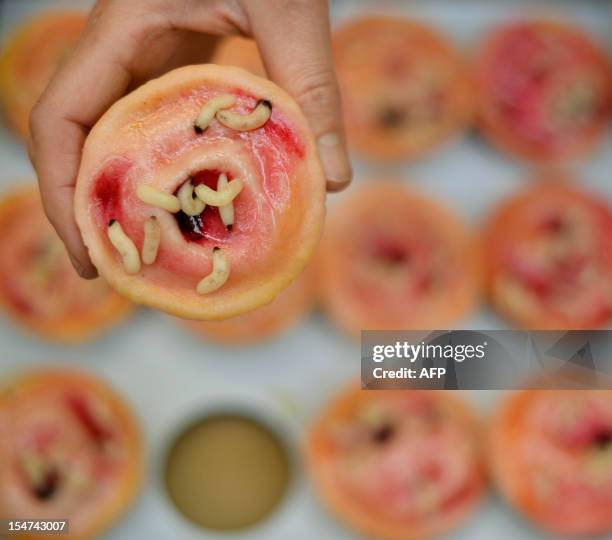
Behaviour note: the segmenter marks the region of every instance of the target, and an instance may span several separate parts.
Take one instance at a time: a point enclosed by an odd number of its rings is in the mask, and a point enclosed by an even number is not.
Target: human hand
[[[204,60],[211,48],[210,36],[241,34],[252,36],[257,42],[269,77],[289,92],[301,106],[317,139],[320,157],[327,180],[328,192],[344,189],[350,182],[352,174],[345,147],[339,93],[332,60],[327,0],[129,0],[99,0],[92,11],[88,25],[75,50],[58,71],[31,115],[30,156],[37,173],[45,212],[66,246],[76,270],[83,277],[92,278],[98,275],[90,260],[74,218],[73,197],[84,141],[90,129],[111,105],[133,87],[177,66]]]

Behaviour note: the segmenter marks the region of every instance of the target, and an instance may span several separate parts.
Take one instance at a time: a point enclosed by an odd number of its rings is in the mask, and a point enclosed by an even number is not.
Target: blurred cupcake
[[[551,161],[568,159],[586,155],[601,138],[606,126],[610,104],[610,68],[604,53],[579,29],[553,22],[532,21],[508,24],[494,31],[481,47],[481,52],[476,65],[476,73],[479,89],[479,112],[481,128],[486,136],[502,150],[526,159],[540,161]]]
[[[45,216],[36,187],[32,186],[14,190],[0,201],[0,305],[10,317],[29,330],[47,339],[69,342],[80,342],[91,338],[122,320],[132,310],[132,305],[113,291],[102,280],[88,281],[79,278],[73,268],[63,245]]]
[[[266,78],[266,71],[264,66],[255,40],[237,36],[231,36],[223,39],[218,45],[212,58],[211,62],[216,64],[234,66],[240,67],[256,75]]]
[[[590,535],[612,533],[612,414],[612,391],[570,391],[532,390],[515,393],[506,401],[492,423],[490,456],[495,480],[504,497],[531,521],[553,533],[567,535]]]
[[[13,128],[22,138],[27,138],[29,133],[29,116],[31,110],[38,100],[58,67],[75,45],[86,23],[86,13],[78,11],[53,11],[42,13],[20,25],[10,37],[0,56],[0,98],[6,117]]]
[[[249,344],[272,339],[296,324],[312,308],[314,297],[314,290],[313,276],[311,270],[306,270],[290,285],[285,289],[269,304],[245,314],[221,321],[192,321],[184,320],[183,323],[186,327],[207,340],[213,341],[230,345]]]
[[[466,403],[452,393],[441,391],[418,391],[402,390],[366,391],[353,388],[342,394],[324,410],[310,431],[307,449],[308,465],[317,491],[331,512],[358,533],[381,540],[423,540],[449,532],[466,520],[482,497],[485,485],[476,422]]]
[[[333,39],[334,57],[342,93],[349,143],[359,152],[366,156],[382,160],[420,157],[460,131],[471,118],[473,106],[473,89],[468,71],[459,56],[443,38],[424,25],[408,20],[374,17],[352,21],[335,32]]]
[[[437,329],[449,327],[471,311],[478,301],[481,275],[479,251],[475,241],[462,222],[444,207],[393,182],[377,181],[362,187],[356,187],[330,212],[319,253],[319,283],[321,300],[335,323],[349,334],[357,336],[361,330]]]
[[[105,383],[91,376],[70,371],[44,370],[25,374],[0,387],[0,514],[5,519],[69,520],[69,532],[60,536],[67,540],[79,540],[96,536],[113,524],[134,500],[141,482],[143,463],[143,449],[136,421],[128,407]],[[18,536],[24,539],[45,538],[49,535],[25,532]]]
[[[594,196],[581,192],[579,188],[561,180],[556,182],[546,178],[502,204],[494,214],[485,231],[485,253],[488,289],[491,301],[499,311],[519,325],[528,329],[591,329],[603,326],[609,321],[612,314],[612,215],[608,206]]]

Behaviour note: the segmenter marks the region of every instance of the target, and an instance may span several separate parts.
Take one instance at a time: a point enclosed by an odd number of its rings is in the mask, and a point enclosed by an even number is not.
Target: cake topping
[[[188,216],[196,216],[201,214],[205,210],[206,203],[194,196],[194,187],[192,181],[190,180],[183,184],[179,190],[177,195],[181,206],[181,210]]]
[[[251,113],[244,115],[232,111],[224,110],[217,112],[216,117],[219,122],[226,127],[240,131],[249,131],[257,129],[263,126],[269,119],[271,115],[272,107],[271,103],[266,100],[260,100]]]
[[[156,259],[161,239],[161,228],[155,216],[153,216],[144,222],[144,240],[142,250],[142,262],[146,265],[150,265],[154,263]]]
[[[167,210],[168,212],[175,213],[182,209],[178,198],[176,196],[165,193],[151,186],[142,184],[137,187],[136,193],[139,199],[144,203]]]
[[[225,284],[229,276],[230,270],[230,260],[226,253],[218,247],[213,248],[213,271],[199,282],[196,289],[198,294],[205,294],[213,292],[217,290]]]
[[[197,134],[201,134],[205,130],[206,130],[218,111],[232,107],[235,103],[236,97],[228,94],[226,95],[221,95],[211,99],[202,108],[194,124],[194,129]]]
[[[141,268],[141,263],[138,251],[134,243],[124,232],[119,222],[115,220],[111,220],[109,223],[107,232],[109,240],[122,257],[124,269],[129,274],[135,274],[139,272]]]
[[[233,204],[231,201],[228,205],[219,206],[219,211],[221,219],[223,223],[227,228],[231,230],[233,226],[234,222],[234,209]],[[227,177],[224,173],[219,176],[217,188],[219,192],[227,188],[229,184]]]
[[[198,198],[203,202],[211,206],[223,207],[231,204],[233,200],[242,190],[244,186],[242,181],[238,179],[234,179],[226,184],[224,187],[217,186],[217,191],[204,184],[201,184],[195,187],[195,192]]]

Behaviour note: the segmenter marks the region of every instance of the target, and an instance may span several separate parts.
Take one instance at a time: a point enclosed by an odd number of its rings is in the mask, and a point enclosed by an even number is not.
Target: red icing
[[[97,445],[101,445],[113,437],[110,430],[95,418],[90,407],[84,397],[77,395],[71,395],[67,397],[67,404],[70,410],[75,416],[86,432],[93,440]]]
[[[441,504],[441,509],[445,511],[449,511],[457,507],[461,507],[465,504],[470,502],[471,498],[477,490],[476,486],[466,483],[460,487],[453,493],[448,494]]]
[[[404,246],[390,242],[382,241],[375,247],[375,257],[384,261],[390,264],[401,264],[407,262],[410,258],[410,251]]]
[[[25,299],[22,296],[16,289],[15,284],[8,279],[5,279],[2,288],[7,299],[15,310],[23,316],[28,316],[34,314],[35,311],[33,306]]]
[[[389,78],[391,80],[396,81],[400,81],[409,77],[412,73],[411,66],[408,58],[404,55],[398,52],[395,52],[387,57],[383,63],[385,73]]]
[[[126,176],[132,164],[126,158],[114,158],[96,178],[94,182],[93,195],[93,202],[98,212],[99,218],[105,225],[112,219],[118,219],[121,206],[121,195],[122,181]]]
[[[31,450],[32,450],[38,454],[43,454],[48,451],[51,446],[57,441],[60,435],[60,430],[54,425],[42,424],[44,425],[37,426],[35,430],[32,431],[28,442]]]
[[[257,98],[253,95],[238,87],[234,87],[231,91],[236,97],[241,98],[250,99],[256,102]]]
[[[582,409],[577,409],[580,413],[575,422],[568,424],[563,424],[561,417],[550,427],[550,434],[562,445],[570,449],[580,449],[594,447],[606,447],[612,444],[612,418],[601,405],[596,400],[583,405]]]
[[[280,120],[276,118],[273,118],[266,123],[263,129],[266,136],[271,138],[276,146],[283,148],[290,154],[296,156],[301,159],[304,157],[305,151],[303,144],[296,132]]]

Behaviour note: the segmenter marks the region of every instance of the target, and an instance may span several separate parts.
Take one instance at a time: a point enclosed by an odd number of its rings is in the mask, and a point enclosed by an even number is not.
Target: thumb
[[[327,181],[328,191],[339,191],[348,186],[353,176],[346,148],[341,109],[341,101],[332,58],[328,6],[325,0],[269,0],[265,2],[245,2],[244,8],[249,19],[252,32],[257,42],[270,77],[289,92],[298,101],[306,116],[317,141],[319,155]]]

